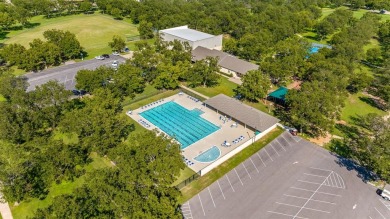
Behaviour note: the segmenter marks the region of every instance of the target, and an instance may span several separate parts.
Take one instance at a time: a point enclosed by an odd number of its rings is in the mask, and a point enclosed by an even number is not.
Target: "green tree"
[[[43,33],[44,36],[47,41],[56,45],[60,48],[62,59],[65,60],[71,59],[79,57],[82,51],[82,48],[79,42],[74,34],[68,31],[59,30],[55,29],[51,29],[53,30],[48,30]]]
[[[121,65],[120,65],[117,71],[111,77],[112,81],[108,86],[111,91],[118,97],[122,98],[126,96],[130,96],[132,99],[136,93],[142,93],[145,87],[144,79],[141,75],[142,70],[129,64],[123,64]]]
[[[108,43],[108,45],[113,49],[111,50],[119,52],[121,51],[125,48],[126,44],[124,39],[118,35],[114,35],[112,40],[114,41]]]
[[[154,37],[153,28],[153,24],[149,22],[142,20],[144,21],[140,21],[138,28],[138,31],[140,34],[141,39],[149,39]]]
[[[25,54],[26,49],[25,47],[19,44],[8,44],[10,45],[6,45],[1,51],[1,55],[9,64],[10,65],[20,65],[23,63],[23,59],[22,59],[24,52]]]
[[[237,94],[242,95],[242,97],[250,101],[256,101],[260,98],[265,98],[271,86],[270,77],[258,70],[251,70],[246,73],[246,74],[242,76],[241,81],[242,79],[242,84],[237,87],[235,91]]]
[[[90,11],[92,7],[92,4],[88,1],[84,1],[80,3],[79,9],[84,12]]]
[[[110,77],[114,74],[114,69],[104,66],[102,66],[94,70],[81,70],[77,73],[76,78],[76,88],[78,89],[85,90],[85,91],[93,93],[96,89],[101,88],[108,85]]]
[[[193,87],[199,86],[201,85],[205,87],[208,86],[213,86],[219,83],[220,75],[218,75],[219,68],[218,63],[218,59],[213,57],[206,57],[206,59],[200,60],[195,62],[191,68],[188,71],[186,78],[189,83],[190,86]]]

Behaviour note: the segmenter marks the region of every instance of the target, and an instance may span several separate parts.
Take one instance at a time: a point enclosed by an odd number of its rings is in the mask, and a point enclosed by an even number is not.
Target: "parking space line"
[[[321,183],[317,183],[303,180],[297,180],[297,181],[305,183],[314,184],[321,185]]]
[[[267,212],[281,215],[291,217],[295,216],[293,215],[291,215],[278,212],[272,211],[267,211]],[[298,217],[298,216],[296,218],[304,219],[308,219],[310,218]]]
[[[259,154],[257,153],[256,153],[259,158],[265,167],[266,167],[266,165]]]
[[[203,211],[205,217],[205,212],[203,206],[199,193],[198,192],[198,196],[201,206],[202,209]]]
[[[326,176],[314,175],[316,174],[303,173],[306,175],[313,176],[326,178]]]
[[[279,154],[275,149],[271,143],[270,145],[274,151],[275,151],[278,156],[281,156]]]
[[[264,148],[264,150],[270,158],[271,160],[272,162],[273,160],[266,150],[266,148]]]
[[[235,191],[230,181],[230,179],[229,179],[227,174],[225,175],[228,180],[229,184],[230,184],[233,191],[234,193]]]
[[[339,188],[338,183],[337,185],[336,177],[337,177],[334,172],[333,172],[331,176],[332,180],[334,180],[335,184],[335,187]]]
[[[294,219],[302,210],[307,204],[314,196],[318,191],[324,183],[326,179],[321,183],[321,184],[314,192],[309,198],[306,202],[301,208],[295,215],[293,218]],[[333,171],[328,175],[327,179],[330,175],[331,175]]]
[[[276,139],[278,141],[276,141],[285,152],[286,150],[283,146],[279,141],[280,140]]]
[[[308,168],[315,169],[329,172],[334,172],[331,170],[323,169],[314,167],[310,167]]]
[[[373,219],[371,218],[373,217],[369,216],[370,219]]]
[[[208,189],[211,199],[213,203],[214,207],[216,207],[215,203],[210,190],[210,187],[208,187]]]
[[[247,173],[251,180],[251,176],[248,171],[244,163],[244,161],[242,164]]]
[[[334,187],[332,177],[328,177],[328,181],[329,181],[331,185],[329,186]],[[331,176],[333,172],[329,175]]]
[[[374,209],[384,218],[382,219],[386,219],[386,218],[375,206]]]
[[[251,158],[252,157],[249,158],[255,168],[258,173],[259,173],[259,170],[258,169]]]
[[[289,146],[290,144],[290,148],[291,146],[290,142],[285,139],[283,135],[280,136],[288,143]]]
[[[378,200],[390,211],[390,202],[389,204],[387,203],[385,202],[387,201],[384,201],[381,199]]]
[[[338,174],[337,174],[339,181],[342,181],[340,182],[341,188],[345,189],[344,181],[340,175]]]
[[[312,192],[314,192],[316,191],[305,189],[295,187],[291,187],[289,188],[300,190]],[[317,193],[319,193],[329,195],[341,197],[341,195],[333,194],[332,193],[320,192],[317,191]]]
[[[326,213],[332,213],[330,212],[321,210],[312,208],[308,208],[303,206],[302,207],[300,206],[288,204],[284,203],[276,202],[275,203],[282,205],[284,205],[298,208],[305,209],[316,211]],[[297,215],[299,213],[298,211]],[[295,216],[294,217],[295,219]]]
[[[321,200],[311,199],[311,201],[320,202],[329,204],[336,205],[336,203],[324,201]],[[307,200],[308,198],[296,196],[285,194],[283,194],[284,196],[296,198],[303,199]]]
[[[243,181],[242,183],[241,179],[238,174],[236,170],[236,168],[234,168],[234,170],[236,174],[242,185],[243,187]]]
[[[217,183],[220,189],[222,195],[225,201],[225,199],[226,199],[220,185],[219,180],[217,180]]]

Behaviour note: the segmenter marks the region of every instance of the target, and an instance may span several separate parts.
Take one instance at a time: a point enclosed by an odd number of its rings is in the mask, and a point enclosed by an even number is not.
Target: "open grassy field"
[[[383,116],[387,113],[371,105],[364,101],[367,96],[366,96],[361,93],[356,93],[358,94],[349,95],[349,96],[345,103],[345,106],[342,111],[341,118],[343,120],[350,124],[353,124],[353,117],[366,115],[370,113],[376,113]]]
[[[5,96],[0,95],[0,102],[6,101],[7,100],[3,97]]]
[[[23,202],[18,206],[9,205],[11,209],[14,219],[22,219],[33,216],[34,212],[39,208],[45,208],[51,204],[55,197],[65,194],[69,194],[73,192],[77,188],[82,186],[85,181],[85,175],[84,175],[72,181],[66,181],[59,184],[54,184],[50,187],[50,191],[45,199],[41,200],[37,198],[32,199],[27,202]],[[84,168],[87,172],[91,172],[93,170],[106,167],[113,166],[107,158],[103,158],[99,156],[95,153],[91,153],[90,157],[94,160]]]
[[[233,157],[223,163],[205,175],[192,182],[185,187],[181,189],[182,195],[181,200],[180,198],[180,203],[183,203],[188,200],[195,195],[211,184],[237,166],[265,146],[274,139],[281,134],[284,130],[278,127],[273,130],[262,138],[253,144],[249,146],[237,154]]]
[[[19,43],[26,46],[35,38],[39,38],[43,39],[43,32],[50,29],[55,29],[68,30],[76,35],[77,38],[88,53],[89,55],[86,59],[90,59],[97,55],[104,53],[110,53],[111,51],[107,43],[112,40],[113,35],[117,35],[125,37],[126,34],[131,35],[138,35],[137,26],[125,21],[116,20],[111,17],[97,13],[90,15],[80,14],[47,19],[42,16],[38,16],[31,18],[30,22],[37,26],[30,28],[25,28],[21,30],[11,31],[6,35],[5,39],[1,39],[0,43],[10,44],[11,43]]]

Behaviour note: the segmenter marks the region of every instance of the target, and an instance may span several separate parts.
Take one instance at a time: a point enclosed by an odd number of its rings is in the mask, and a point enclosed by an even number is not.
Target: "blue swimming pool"
[[[318,52],[320,48],[318,47],[311,47],[309,53],[310,54],[318,53]]]
[[[214,146],[212,147],[206,151],[202,153],[193,159],[197,160],[196,161],[205,163],[214,161],[215,160],[219,157],[221,153],[220,149],[216,146]]]
[[[219,127],[208,121],[200,117],[202,111],[198,109],[193,110],[189,110],[178,104],[175,102],[171,101],[156,107],[140,113],[140,115],[159,128],[167,134],[179,141],[182,149],[183,149],[203,138],[218,130]]]

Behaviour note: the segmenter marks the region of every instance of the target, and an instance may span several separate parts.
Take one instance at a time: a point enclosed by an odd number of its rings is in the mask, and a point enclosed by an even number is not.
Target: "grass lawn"
[[[201,87],[191,88],[194,90],[204,95],[209,97],[213,97],[221,93],[226,95],[230,97],[234,96],[233,88],[234,90],[237,86],[238,85],[228,80],[228,78],[221,76],[220,83],[219,85],[212,87],[207,87],[199,86]]]
[[[342,111],[341,118],[343,120],[350,124],[354,124],[352,119],[353,117],[366,115],[370,113],[376,113],[383,116],[387,113],[383,111],[375,107],[374,107],[358,98],[362,98],[367,97],[361,93],[356,93],[358,94],[349,95],[349,96],[345,103],[345,106]]]
[[[109,16],[98,13],[90,15],[80,14],[47,19],[42,16],[38,16],[31,18],[30,22],[38,25],[32,28],[25,28],[21,30],[11,31],[7,34],[5,39],[0,40],[0,43],[10,44],[11,43],[19,43],[26,46],[35,38],[39,38],[43,39],[43,32],[50,29],[57,29],[68,30],[76,35],[77,38],[88,53],[90,55],[85,59],[90,59],[102,53],[110,53],[111,50],[107,43],[112,40],[113,35],[118,35],[125,38],[125,34],[134,35],[138,35],[137,26],[129,23],[130,22],[115,20]]]
[[[176,186],[177,185],[186,179],[195,174],[195,172],[191,169],[189,167],[185,167],[185,169],[181,170],[180,173],[179,177],[176,180],[172,185],[172,186]]]
[[[85,181],[85,175],[84,175],[72,181],[63,182],[60,184],[54,184],[50,187],[50,191],[46,198],[42,200],[35,198],[27,202],[23,202],[18,206],[9,205],[11,209],[14,219],[22,219],[33,216],[33,213],[39,208],[43,208],[49,206],[52,202],[55,197],[65,194],[69,194],[73,192],[73,190],[77,188],[82,186]],[[95,153],[91,153],[90,157],[94,160],[84,168],[87,172],[91,172],[92,170],[106,167],[113,166],[108,159],[100,157]]]
[[[0,95],[0,102],[6,101],[7,100],[3,97],[5,96]]]
[[[278,136],[284,131],[280,128],[276,128],[268,134],[236,155],[220,165],[205,175],[199,178],[188,185],[181,190],[182,196],[179,201],[183,203],[198,193],[224,175],[258,151]]]

